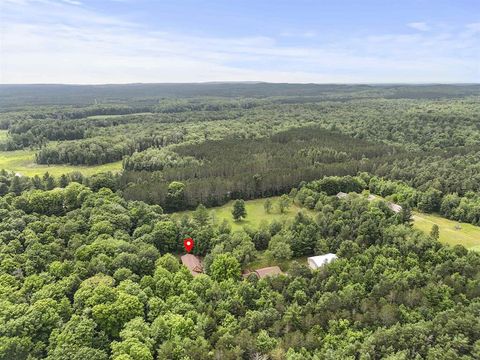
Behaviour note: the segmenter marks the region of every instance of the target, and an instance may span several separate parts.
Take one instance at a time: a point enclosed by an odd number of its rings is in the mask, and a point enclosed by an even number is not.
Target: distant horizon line
[[[246,80],[247,81],[202,81],[198,82],[194,81],[190,82],[138,82],[116,83],[0,83],[0,86],[116,86],[120,85],[124,86],[133,85],[197,85],[220,84],[262,84],[285,85],[336,85],[377,86],[400,85],[427,86],[425,85],[480,85],[480,82],[370,82],[324,82],[281,82],[259,81],[254,80],[250,81]]]

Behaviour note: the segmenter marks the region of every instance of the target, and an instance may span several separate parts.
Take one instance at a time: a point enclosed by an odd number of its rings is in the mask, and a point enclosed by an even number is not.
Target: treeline
[[[19,195],[23,192],[31,190],[52,190],[57,187],[64,188],[73,182],[81,184],[88,187],[94,191],[96,191],[102,188],[107,188],[113,191],[119,190],[119,175],[117,174],[108,172],[95,174],[87,177],[78,172],[73,172],[68,174],[64,174],[59,177],[54,177],[47,172],[42,176],[36,175],[32,177],[23,176],[2,170],[0,170],[0,196],[11,194]]]
[[[195,208],[200,203],[210,206],[217,206],[238,198],[251,199],[259,197],[275,196],[289,191],[288,183],[305,184],[305,182],[294,177],[285,176],[279,179],[280,173],[273,172],[273,176],[255,176],[242,182],[235,182],[230,179],[215,178],[193,179],[186,181],[168,181],[162,176],[162,172],[134,171],[126,171],[120,174],[102,173],[86,177],[79,173],[72,173],[56,178],[48,174],[33,177],[17,176],[2,169],[0,173],[0,196],[10,193],[18,194],[25,190],[34,189],[46,190],[66,186],[72,182],[79,182],[95,190],[105,187],[115,191],[120,191],[124,198],[131,200],[141,200],[151,204],[159,204],[169,212]],[[391,180],[363,172],[357,177],[358,168],[353,168],[354,163],[346,163],[341,166],[337,164],[328,164],[321,167],[322,179],[309,182],[307,188],[333,196],[339,192],[352,192],[359,193],[366,190],[406,207],[428,213],[437,213],[447,218],[480,226],[480,195],[471,191],[462,196],[457,193],[444,192],[432,187],[413,188],[405,182]],[[182,159],[176,159],[169,167],[180,171],[186,165]],[[304,172],[304,177],[315,176],[313,172]],[[265,187],[258,187],[261,180]],[[335,176],[341,171],[344,176]],[[308,206],[313,208],[311,199]]]
[[[324,127],[335,129],[351,136],[368,140],[375,142],[379,141],[391,144],[399,145],[409,150],[427,150],[476,145],[480,142],[479,114],[480,106],[477,97],[468,99],[458,100],[424,101],[372,99],[357,101],[349,101],[340,103],[326,102],[303,104],[295,104],[285,107],[284,111],[301,114],[305,117],[313,117]]]
[[[190,156],[182,157],[177,153],[167,149],[150,148],[144,151],[134,153],[130,156],[126,156],[123,160],[123,169],[131,171],[160,171],[172,168],[180,168],[195,165],[200,165],[201,162]]]
[[[46,147],[40,150],[36,155],[35,159],[38,164],[61,164],[84,165],[94,165],[103,164],[120,160],[126,155],[132,153],[136,150],[134,141],[125,137],[119,137],[114,139],[110,138],[103,138],[97,137],[93,139],[86,139],[81,141],[65,142],[60,144],[56,147]]]
[[[154,104],[163,99],[182,98],[209,97],[229,98],[236,97],[240,98],[293,97],[318,97],[322,100],[337,98],[344,100],[355,98],[376,98],[381,97],[406,99],[426,99],[459,98],[476,95],[480,92],[478,84],[464,85],[343,85],[321,84],[283,84],[261,83],[208,83],[196,84],[139,84],[117,85],[4,85],[0,86],[0,104],[2,108],[14,108],[27,105],[82,105],[87,106],[97,101],[108,104],[113,103]]]
[[[112,129],[112,127],[128,124],[137,125],[136,132],[148,124],[194,121],[210,121],[218,119],[225,119],[238,116],[230,114],[231,110],[246,110],[257,106],[263,102],[259,100],[238,99],[232,100],[199,99],[189,100],[176,99],[178,100],[164,100],[158,104],[145,107],[119,105],[99,105],[79,108],[63,107],[54,110],[47,108],[41,111],[29,111],[3,114],[0,118],[0,128],[8,129],[9,135],[6,141],[0,144],[0,150],[12,151],[28,147],[39,148],[43,146],[49,141],[66,141],[98,136],[98,128],[109,127],[109,132],[115,135],[124,135],[125,132]]]
[[[149,135],[130,137],[120,135],[115,137],[97,137],[74,141],[60,143],[56,146],[48,146],[43,148],[36,153],[36,162],[39,164],[60,164],[83,165],[98,165],[122,160],[124,156],[145,150],[152,147],[162,147],[171,144],[181,142],[183,138],[183,134],[178,132],[173,133],[153,134]]]
[[[10,151],[22,149],[28,147],[36,147],[38,148],[46,145],[48,141],[60,141],[80,139],[85,138],[85,133],[88,127],[85,123],[78,123],[56,120],[45,120],[41,121],[35,120],[30,120],[26,121],[19,121],[9,127],[9,136],[5,142],[1,144],[2,150]]]
[[[377,177],[364,173],[357,177],[326,177],[320,180],[314,181],[306,185],[306,188],[329,195],[333,195],[339,192],[353,192],[358,193],[368,189],[370,193],[379,195],[403,206],[409,209],[416,208],[421,211],[427,213],[437,213],[449,219],[465,222],[480,226],[480,196],[474,192],[470,192],[463,197],[455,193],[444,193],[437,189],[428,187],[423,190],[413,188],[405,183],[398,181],[394,181]],[[312,200],[309,200],[309,204],[312,205]],[[301,203],[305,205],[302,199]]]
[[[384,163],[377,171],[377,175],[403,181],[415,188],[422,190],[432,187],[444,193],[457,193],[462,196],[466,195],[469,192],[480,192],[480,146],[475,146],[456,149],[449,149],[443,152],[430,152],[421,155],[417,154],[409,158],[398,158],[389,163]]]
[[[280,194],[285,192],[302,181],[309,181],[320,177],[334,175],[354,175],[361,171],[371,171],[388,157],[398,152],[397,149],[352,138],[316,127],[286,130],[268,138],[256,139],[228,139],[216,141],[208,141],[193,145],[178,145],[173,150],[183,157],[193,157],[201,162],[179,167],[165,168],[162,172],[156,173],[124,171],[121,178],[121,186],[125,197],[154,203],[165,204],[168,193],[168,184],[174,181],[179,181],[185,184],[183,203],[179,208],[190,208],[202,203],[209,206],[222,204],[233,198],[249,199]],[[172,210],[167,205],[166,210]]]
[[[108,134],[128,136],[130,132],[137,132],[160,123],[188,123],[193,128],[200,123],[207,123],[214,133],[217,125],[211,122],[240,121],[244,129],[251,126],[277,126],[281,124],[284,128],[317,125],[342,132],[353,137],[401,146],[408,150],[420,150],[445,149],[451,147],[471,146],[479,143],[480,137],[478,99],[474,97],[461,99],[435,100],[395,100],[382,98],[386,95],[384,88],[376,88],[375,98],[364,98],[334,101],[335,94],[331,94],[332,100],[297,96],[283,98],[271,97],[260,99],[236,98],[232,99],[204,98],[188,99],[184,98],[170,99],[162,99],[154,103],[144,106],[121,104],[112,104],[78,107],[45,108],[35,111],[30,110],[0,113],[0,128],[9,129],[12,136],[8,149],[17,149],[22,147],[43,145],[45,140],[60,141],[80,138],[83,130],[84,137],[104,136],[104,133],[98,133],[98,128],[109,126]],[[109,118],[84,119],[94,115],[119,115]],[[239,131],[235,125],[235,131],[224,131],[224,135],[231,136]],[[32,133],[22,138],[28,132]]]
[[[429,187],[422,191],[413,188],[405,184],[377,178],[371,178],[369,185],[370,191],[383,196],[389,196],[396,201],[400,201],[427,213],[438,213],[450,219],[469,223],[480,226],[480,195],[473,192],[468,192],[465,196],[461,196],[456,193],[445,193],[433,187]]]

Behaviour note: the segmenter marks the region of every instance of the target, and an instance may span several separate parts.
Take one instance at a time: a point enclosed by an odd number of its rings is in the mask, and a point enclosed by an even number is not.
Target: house
[[[266,277],[279,275],[283,273],[282,272],[281,269],[277,266],[271,266],[273,267],[268,267],[255,270],[254,273],[261,279]]]
[[[340,193],[337,193],[336,197],[340,199],[342,199],[348,197],[348,194],[343,192],[338,192]]]
[[[389,208],[394,212],[397,213],[401,212],[403,208],[399,205],[392,202],[388,202],[388,200],[386,203]],[[368,201],[372,201],[376,199],[377,197],[374,195],[373,194],[369,194],[369,195],[367,198]]]
[[[200,260],[197,256],[190,254],[186,254],[182,256],[181,257],[182,264],[188,268],[193,276],[195,276],[199,275],[203,272],[203,268]]]
[[[402,210],[402,206],[399,205],[391,202],[387,202],[387,206],[394,212],[396,213],[400,213]]]
[[[333,261],[338,258],[337,255],[336,255],[332,253],[328,253],[328,254],[317,256],[315,256],[307,258],[307,260],[308,264],[311,269],[317,269],[323,266],[324,265],[329,263]]]

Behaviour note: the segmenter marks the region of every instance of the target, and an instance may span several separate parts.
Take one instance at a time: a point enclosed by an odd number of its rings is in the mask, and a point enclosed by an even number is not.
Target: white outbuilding
[[[317,269],[323,266],[324,265],[329,263],[333,261],[338,258],[336,254],[331,253],[326,254],[317,256],[309,257],[307,259],[308,264],[311,269]]]

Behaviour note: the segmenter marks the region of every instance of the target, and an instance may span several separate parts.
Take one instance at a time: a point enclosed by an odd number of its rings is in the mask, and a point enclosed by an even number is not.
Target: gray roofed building
[[[273,267],[268,267],[255,270],[254,272],[259,278],[263,278],[282,274],[282,273],[281,269],[277,266],[271,266]]]

